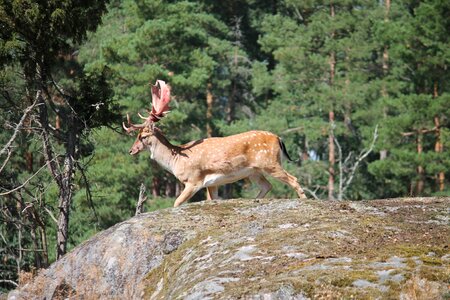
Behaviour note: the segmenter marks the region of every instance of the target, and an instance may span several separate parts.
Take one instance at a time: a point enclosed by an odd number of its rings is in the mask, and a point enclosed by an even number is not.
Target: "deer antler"
[[[162,118],[169,112],[170,92],[170,86],[161,80],[157,80],[155,85],[152,85],[151,89],[152,91],[152,110],[147,110],[150,116],[146,117],[138,113],[139,117],[145,120],[143,124],[132,124],[129,116],[127,113],[127,118],[128,128],[123,122],[122,124],[124,129],[128,133],[138,130],[157,122]]]
[[[135,124],[131,123],[130,118],[128,113],[127,115],[127,122],[129,127],[126,126],[124,122],[122,122],[122,125],[125,130],[127,133],[131,133],[132,132],[140,129],[143,128],[148,125],[148,120],[141,124]]]
[[[152,86],[152,109],[150,113],[150,120],[153,122],[157,122],[169,112],[170,92],[170,86],[165,83],[165,82],[161,80],[157,80],[156,84]]]

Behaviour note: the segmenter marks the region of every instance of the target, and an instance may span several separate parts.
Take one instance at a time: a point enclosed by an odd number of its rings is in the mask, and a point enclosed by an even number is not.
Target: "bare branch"
[[[420,134],[425,134],[434,132],[439,129],[436,126],[430,129],[423,128],[423,129],[418,130],[410,132],[401,132],[402,136],[410,136],[415,135],[419,133]]]
[[[353,154],[353,153],[351,150],[348,155],[344,161],[343,166],[344,164],[344,167],[347,165],[351,158]]]
[[[286,129],[286,130],[281,133],[283,134],[287,134],[293,132],[299,131],[303,131],[304,129],[304,127],[294,127],[296,128],[292,128]]]
[[[9,148],[7,149],[8,153],[7,157],[3,163],[3,164],[0,169],[0,173],[2,172],[4,168],[7,164],[9,160],[12,153],[11,149]]]
[[[11,155],[12,149],[11,151],[11,146],[14,141],[16,138],[26,119],[28,115],[31,111],[36,105],[41,94],[41,90],[38,90],[34,101],[31,105],[26,108],[19,122],[16,126],[14,130],[13,134],[10,139],[6,144],[0,151],[0,156],[1,156],[7,151],[8,151],[8,155],[6,159],[2,165],[2,167],[0,170],[0,174],[1,172],[8,161]]]
[[[320,188],[316,188],[313,192],[311,189],[304,187],[303,186],[303,190],[309,193],[313,196],[315,200],[319,200],[321,199],[317,196],[316,192],[317,194],[317,190]]]
[[[9,283],[17,287],[18,287],[18,283],[16,283],[16,282],[12,280],[0,279],[0,283]]]
[[[0,232],[0,236],[5,244],[6,245],[8,245],[8,243],[5,238],[3,234]]]
[[[190,124],[192,128],[199,132],[203,131],[199,128],[199,127],[194,124],[190,123],[192,124]]]
[[[351,169],[350,174],[350,175],[347,179],[343,188],[343,194],[344,194],[347,188],[348,188],[352,181],[359,164],[372,152],[375,144],[378,137],[378,123],[375,127],[371,144],[367,150],[363,150],[357,158],[355,163]]]
[[[27,209],[33,207],[34,204],[32,202],[28,203],[28,204],[22,211],[23,214],[26,210],[27,212]]]
[[[293,5],[294,7],[294,11],[298,19],[303,22],[305,20],[303,16],[297,7],[298,6]]]
[[[54,215],[53,214],[48,208],[44,206],[44,210],[48,213],[51,218],[55,223],[56,224],[58,224],[58,222]]]
[[[76,117],[77,113],[74,108],[70,105],[69,101],[66,100],[71,97],[70,95],[66,94],[63,88],[59,86],[57,82],[55,81],[51,75],[50,76],[51,80],[53,84],[53,85],[62,97],[64,100],[64,101],[69,108]]]
[[[31,176],[26,180],[25,181],[24,183],[17,187],[13,189],[6,192],[0,193],[0,196],[4,196],[12,193],[22,188],[26,185],[27,185],[29,181],[33,178],[43,169],[48,165],[46,164],[45,164]],[[55,157],[53,160],[56,159]]]
[[[41,249],[34,249],[22,248],[17,249],[20,251],[29,252],[42,252],[45,250]]]

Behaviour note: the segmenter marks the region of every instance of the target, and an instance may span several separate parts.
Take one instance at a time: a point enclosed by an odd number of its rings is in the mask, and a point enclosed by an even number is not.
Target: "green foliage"
[[[38,53],[44,56],[50,67],[51,64],[60,53],[61,49],[67,49],[70,43],[80,43],[85,37],[87,31],[94,30],[99,22],[102,11],[104,11],[106,3],[105,1],[44,1],[31,1],[27,0],[13,1],[4,0],[0,2],[0,17],[2,29],[0,36],[0,64],[3,65],[13,60],[18,60],[27,65],[28,69],[33,66],[25,61],[31,59],[27,56]],[[39,59],[37,56],[33,59]]]
[[[171,142],[179,144],[206,137],[207,124],[212,125],[214,136],[229,135],[255,129],[272,131],[283,139],[291,156],[299,162],[283,164],[297,178],[311,196],[326,200],[328,193],[330,133],[335,137],[335,194],[341,184],[352,178],[342,195],[344,199],[367,199],[413,195],[449,195],[450,161],[450,84],[448,68],[450,59],[448,1],[430,0],[421,2],[406,0],[391,3],[387,12],[386,2],[337,0],[332,2],[289,0],[280,2],[247,0],[217,1],[204,0],[192,1],[133,0],[115,1],[4,1],[0,0],[0,118],[3,128],[0,134],[1,146],[7,143],[25,108],[31,104],[37,88],[45,85],[52,100],[47,102],[51,126],[56,126],[56,116],[76,116],[73,126],[63,117],[59,133],[65,134],[74,129],[79,140],[78,169],[74,176],[72,210],[70,222],[69,249],[93,234],[134,215],[141,182],[148,188],[145,211],[171,206],[178,189],[176,179],[151,162],[147,152],[131,158],[127,153],[135,138],[123,134],[120,125],[128,112],[135,123],[139,122],[136,113],[150,108],[151,99],[150,84],[161,78],[172,86],[171,113],[158,124]],[[55,259],[56,230],[50,213],[58,215],[58,188],[45,167],[25,188],[0,200],[2,209],[23,223],[23,230],[33,231],[33,218],[22,209],[33,202],[47,229],[49,260]],[[38,114],[33,113],[13,144],[13,154],[0,176],[1,193],[22,184],[43,165],[43,150],[41,136],[33,131]],[[7,267],[13,266],[18,244],[32,245],[31,235],[27,235],[19,242],[15,223],[5,223],[0,229],[8,242]],[[253,197],[257,192],[254,186],[242,182],[220,193],[226,197]],[[295,197],[293,190],[272,180],[274,188],[269,197]],[[56,154],[65,154],[67,143],[55,135],[53,148]],[[352,170],[360,155],[372,147],[375,127],[378,135],[371,152]],[[212,117],[207,117],[206,91],[213,94]],[[30,254],[21,261],[22,268],[29,270],[36,261]],[[9,268],[3,279],[15,278],[15,269]],[[330,68],[332,56],[335,61],[333,73]],[[334,112],[334,122],[330,122],[329,112]],[[204,192],[199,192],[197,200],[204,199]],[[442,151],[435,151],[438,144],[442,145]]]

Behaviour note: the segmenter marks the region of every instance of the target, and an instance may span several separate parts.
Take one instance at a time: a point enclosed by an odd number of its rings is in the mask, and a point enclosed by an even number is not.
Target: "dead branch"
[[[33,178],[43,169],[48,165],[46,164],[42,166],[40,168],[22,184],[15,188],[11,190],[1,193],[0,192],[0,196],[4,196],[12,193],[22,188]],[[56,158],[56,157],[52,159],[55,160]]]
[[[350,174],[346,181],[345,180],[345,185],[343,186],[342,195],[344,195],[346,190],[350,185],[354,177],[356,171],[360,163],[372,152],[378,137],[378,125],[377,123],[374,130],[372,142],[367,150],[362,150],[361,152],[357,158],[355,163],[354,164],[350,169]]]
[[[319,200],[321,199],[317,196],[317,192],[319,188],[318,186],[314,191],[308,188],[304,187],[303,186],[303,190],[307,192],[313,196],[315,200]]]
[[[11,146],[13,142],[14,142],[28,115],[36,105],[41,94],[41,90],[38,90],[34,101],[31,105],[26,108],[19,122],[16,126],[14,130],[13,134],[10,139],[6,144],[0,151],[0,156],[1,156],[7,151],[8,151],[8,155],[6,159],[3,163],[0,172],[1,174],[1,172],[8,161],[11,155],[12,149],[11,151]]]
[[[0,279],[0,283],[8,283],[13,285],[17,287],[18,287],[18,283],[16,283],[16,282],[12,280]]]
[[[3,163],[0,169],[0,172],[1,174],[4,168],[7,164],[9,160],[12,153],[12,150],[9,148],[7,149],[8,153],[7,157]]]
[[[145,195],[146,189],[144,184],[142,183],[141,183],[139,195],[138,203],[137,203],[135,215],[139,215],[139,214],[143,213],[143,205],[147,198]]]
[[[294,127],[296,128],[292,128],[286,129],[286,130],[281,133],[283,134],[287,134],[293,132],[299,131],[303,131],[304,129],[304,127]]]
[[[56,218],[53,214],[48,208],[44,206],[44,210],[48,213],[51,218],[55,223],[56,224],[58,224],[58,222]]]
[[[438,127],[434,126],[436,127],[434,127],[430,129],[423,128],[423,129],[418,130],[410,132],[402,132],[401,135],[405,137],[408,136],[410,136],[418,134],[425,134],[429,133],[436,132],[437,129],[438,131]]]

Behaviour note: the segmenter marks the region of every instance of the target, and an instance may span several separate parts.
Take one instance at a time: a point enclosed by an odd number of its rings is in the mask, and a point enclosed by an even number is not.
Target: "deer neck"
[[[165,169],[173,174],[174,168],[176,161],[178,151],[178,147],[171,144],[164,136],[159,130],[155,130],[154,134],[148,146],[151,154],[151,159],[153,159],[160,165]]]

